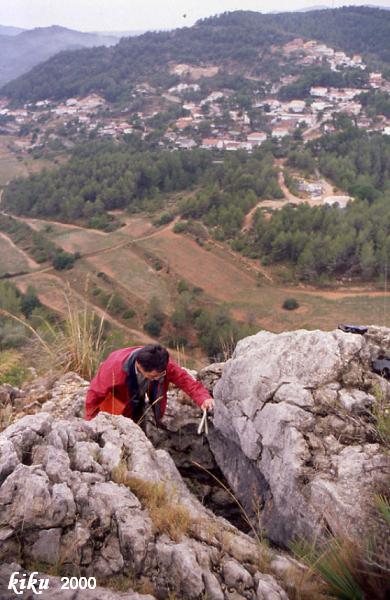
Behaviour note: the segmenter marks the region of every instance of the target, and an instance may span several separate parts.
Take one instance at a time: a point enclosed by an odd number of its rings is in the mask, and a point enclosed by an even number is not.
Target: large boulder
[[[371,327],[365,336],[337,331],[327,332],[302,330],[278,334],[262,331],[239,342],[214,389],[216,404],[214,421],[215,429],[209,436],[210,445],[219,466],[248,512],[257,515],[270,540],[285,545],[295,537],[314,538],[326,529],[338,534],[359,538],[367,525],[373,492],[382,490],[388,482],[389,458],[375,429],[374,410],[390,396],[390,383],[372,372],[371,362],[380,352],[388,353],[390,348],[390,330]]]
[[[122,596],[106,590],[62,596],[55,587],[59,583],[53,580],[53,588],[60,598],[118,599],[167,598],[174,594],[184,600],[196,600],[206,596],[218,600],[237,598],[275,598],[287,600],[287,596],[280,584],[269,572],[272,562],[280,563],[280,558],[271,556],[258,543],[206,509],[188,490],[166,450],[156,450],[140,428],[132,420],[102,413],[89,422],[76,417],[61,418],[53,413],[62,410],[61,406],[78,408],[80,391],[73,390],[70,398],[61,398],[54,404],[53,411],[24,416],[0,433],[0,562],[3,566],[0,575],[5,582],[11,571],[44,571],[42,564],[69,574],[98,577],[98,585],[106,585],[108,580],[124,576],[129,578],[127,593]],[[0,600],[9,599],[9,592],[0,593]],[[260,564],[267,564],[267,574],[262,571]],[[285,558],[287,570],[293,565]]]

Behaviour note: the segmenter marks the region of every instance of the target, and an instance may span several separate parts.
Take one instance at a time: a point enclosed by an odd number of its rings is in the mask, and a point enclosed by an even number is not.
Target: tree
[[[23,294],[21,300],[20,305],[21,311],[26,318],[30,317],[34,309],[42,306],[42,305],[38,297],[34,288],[30,285],[29,285],[25,294]]]

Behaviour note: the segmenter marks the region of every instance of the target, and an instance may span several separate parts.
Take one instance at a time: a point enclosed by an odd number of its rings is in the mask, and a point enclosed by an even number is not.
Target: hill
[[[116,44],[117,38],[107,35],[84,33],[57,26],[45,27],[24,31],[11,29],[0,26],[0,86],[28,71],[39,63],[48,59],[55,54],[64,50],[78,49],[86,47],[90,48],[95,46]]]
[[[0,25],[0,35],[16,36],[26,30],[23,29],[18,27],[17,27]]]
[[[45,98],[62,99],[95,91],[110,101],[127,97],[135,84],[148,80],[153,86],[177,81],[170,71],[171,63],[189,63],[195,65],[215,64],[232,72],[261,77],[274,72],[275,65],[272,54],[276,46],[281,45],[298,36],[308,39],[314,38],[346,51],[363,54],[368,60],[390,62],[390,13],[381,9],[364,7],[347,7],[333,10],[319,10],[303,13],[264,14],[248,11],[228,13],[199,21],[193,27],[164,32],[149,32],[137,37],[123,39],[112,48],[85,49],[75,52],[63,52],[34,68],[27,74],[4,86],[0,92],[16,101],[37,100]]]

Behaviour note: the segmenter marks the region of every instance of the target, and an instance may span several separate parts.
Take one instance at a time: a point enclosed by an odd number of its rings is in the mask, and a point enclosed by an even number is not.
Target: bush
[[[129,320],[134,317],[136,313],[135,312],[133,309],[129,309],[125,310],[122,316],[124,319],[128,319]]]
[[[144,325],[144,330],[152,336],[155,337],[159,337],[160,333],[161,333],[162,325],[158,319],[154,318],[150,318]]]
[[[179,294],[180,294],[185,291],[188,291],[189,289],[187,282],[184,280],[180,280],[177,285],[177,290]]]
[[[179,221],[174,225],[173,230],[173,232],[178,234],[183,232],[187,231],[187,222],[185,221]]]
[[[21,301],[21,311],[26,318],[30,317],[35,308],[38,308],[42,306],[40,301],[35,292],[34,288],[31,286],[29,286],[26,293],[22,296]]]
[[[53,265],[56,270],[61,270],[70,269],[73,267],[75,260],[75,256],[67,252],[62,251],[58,251],[53,257],[52,262]]]
[[[167,212],[163,212],[160,216],[154,220],[153,221],[153,225],[157,226],[156,227],[164,225],[170,223],[174,218],[172,214]]]
[[[298,308],[300,306],[299,305],[298,301],[294,298],[288,298],[284,300],[282,307],[286,310],[294,310]]]

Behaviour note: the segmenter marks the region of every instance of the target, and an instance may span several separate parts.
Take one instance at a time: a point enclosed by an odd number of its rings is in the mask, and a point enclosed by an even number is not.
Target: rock
[[[212,598],[214,600],[224,600],[224,595],[217,577],[213,573],[209,571],[204,571],[202,575],[203,575],[203,579],[205,587],[206,597]]]
[[[6,478],[16,467],[20,463],[19,458],[17,453],[12,442],[6,439],[2,439],[4,440],[0,440],[0,486]]]
[[[338,396],[340,402],[343,407],[347,410],[354,413],[363,413],[372,406],[375,402],[375,397],[364,392],[360,390],[355,390],[353,389],[348,391],[346,390],[341,390]]]
[[[299,330],[294,332],[275,334],[264,331],[240,341],[214,389],[216,404],[214,420],[215,431],[209,437],[210,446],[217,462],[233,490],[248,512],[257,518],[272,540],[285,545],[296,536],[313,538],[321,534],[324,523],[335,533],[356,539],[362,535],[371,491],[378,485],[386,486],[386,471],[389,467],[389,458],[375,438],[370,411],[378,402],[375,395],[376,376],[371,372],[371,358],[384,348],[379,346],[380,340],[387,344],[390,338],[388,331],[371,333],[368,337],[344,333],[339,330],[328,332]]]
[[[0,433],[0,470],[3,480],[0,490],[0,559],[4,566],[16,560],[21,561],[20,548],[28,561],[55,565],[78,576],[106,578],[131,573],[135,583],[145,579],[154,586],[156,597],[173,592],[180,598],[197,600],[206,591],[217,600],[233,595],[249,594],[254,597],[257,587],[253,575],[261,573],[253,561],[258,548],[251,538],[239,532],[222,518],[217,518],[192,495],[183,481],[170,455],[163,449],[155,449],[139,427],[132,420],[102,413],[89,422],[74,416],[63,417],[62,403],[69,405],[65,393],[57,407],[59,416],[43,412],[24,417]],[[50,591],[45,591],[46,598],[63,597],[70,600],[127,598],[133,600],[154,597],[141,595],[131,591],[123,595],[107,590],[59,592],[56,578],[50,577]],[[182,533],[170,537],[170,527],[183,513],[188,522]],[[238,536],[240,543],[225,544],[225,536]],[[71,397],[77,397],[77,390],[72,390]],[[26,564],[15,570],[24,571]]]
[[[237,581],[241,585],[242,589],[249,588],[253,586],[253,580],[251,576],[246,569],[241,566],[237,561],[231,559],[224,562],[222,566],[223,573],[226,584],[230,587],[231,586],[237,585]]]
[[[288,600],[288,597],[286,593],[275,580],[274,578],[268,575],[261,575],[258,579],[256,595],[256,600]]]
[[[60,542],[62,531],[60,528],[51,528],[53,529],[41,530],[38,535],[38,538],[32,546],[31,554],[36,560],[45,562],[49,564],[55,564],[58,562],[60,555]]]
[[[193,549],[186,544],[174,544],[161,541],[156,546],[157,562],[160,573],[157,580],[159,589],[168,589],[173,588],[178,590],[182,597],[191,600],[197,599],[204,591],[203,575],[201,567],[198,563]]]
[[[202,369],[198,374],[198,378],[207,389],[212,394],[216,383],[221,377],[224,366],[225,363],[221,362],[222,363],[214,363]]]

